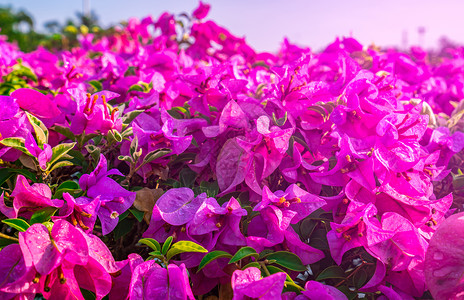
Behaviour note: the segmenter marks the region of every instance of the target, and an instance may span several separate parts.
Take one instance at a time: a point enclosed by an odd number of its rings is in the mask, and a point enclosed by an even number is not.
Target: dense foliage
[[[256,52],[243,40],[206,18],[210,7],[202,2],[192,15],[163,13],[158,19],[130,19],[125,27],[118,27],[98,37],[88,32],[78,35],[79,47],[51,52],[42,47],[25,54],[12,43],[0,40],[0,208],[3,227],[0,236],[0,299],[217,299],[376,299],[455,298],[464,290],[459,280],[464,268],[461,255],[453,255],[464,241],[458,229],[464,196],[463,154],[464,142],[464,48],[447,49],[442,56],[431,56],[418,47],[406,53],[363,46],[352,38],[337,39],[319,54],[284,41],[278,54]],[[449,232],[457,233],[448,241]]]

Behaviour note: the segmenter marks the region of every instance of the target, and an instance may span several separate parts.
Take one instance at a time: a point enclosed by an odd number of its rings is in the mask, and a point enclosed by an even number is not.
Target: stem
[[[369,265],[372,264],[364,261],[354,270],[352,270],[354,271],[345,278],[347,279],[344,279],[334,286],[334,287],[338,287],[339,286],[343,283],[345,282],[355,274],[365,265]]]
[[[0,237],[11,240],[16,242],[20,242],[19,241],[17,238],[6,235],[7,234],[0,233]]]
[[[266,266],[266,262],[267,260],[263,261],[260,261],[258,262],[263,269],[265,273],[267,276],[271,276],[270,272],[269,271]]]

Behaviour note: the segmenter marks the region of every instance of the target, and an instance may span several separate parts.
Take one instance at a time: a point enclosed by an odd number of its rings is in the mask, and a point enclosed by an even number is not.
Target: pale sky
[[[386,1],[368,0],[221,0],[204,0],[212,6],[208,18],[224,26],[237,36],[245,36],[248,43],[258,51],[276,51],[285,35],[292,42],[319,50],[339,36],[353,36],[365,45],[373,43],[383,46],[403,46],[403,36],[407,35],[408,45],[416,45],[420,42],[418,28],[422,26],[426,29],[422,44],[428,48],[435,46],[439,38],[444,35],[457,42],[464,44],[464,1],[450,0],[390,0]],[[173,13],[190,12],[197,6],[198,1],[194,0],[89,0],[91,9],[95,11],[103,25],[115,24],[130,17],[143,17],[149,14],[156,18],[165,10]],[[10,5],[14,8],[23,8],[35,17],[36,29],[41,29],[44,22],[55,19],[62,22],[68,17],[74,17],[76,11],[83,12],[82,0],[0,0],[0,5]]]

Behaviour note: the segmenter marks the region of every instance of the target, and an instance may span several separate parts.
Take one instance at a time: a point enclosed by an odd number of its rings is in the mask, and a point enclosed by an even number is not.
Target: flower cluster
[[[442,242],[460,221],[456,216],[444,220],[462,209],[464,202],[464,120],[464,89],[463,48],[449,49],[446,57],[415,48],[405,52],[363,46],[352,38],[337,39],[320,53],[284,41],[278,54],[255,52],[245,41],[212,21],[206,19],[210,6],[201,2],[191,16],[165,13],[158,18],[130,19],[126,25],[99,39],[87,32],[80,36],[81,47],[68,51],[39,49],[26,54],[0,39],[0,88],[0,209],[3,226],[0,235],[0,299],[33,299],[39,294],[48,299],[164,299],[193,299],[197,296],[233,295],[233,299],[352,299],[358,296],[389,299],[411,299],[435,295],[443,285],[454,297],[463,291],[454,274],[462,274],[464,263],[456,254],[444,257],[453,242]],[[27,77],[18,68],[29,70]],[[456,244],[464,239],[456,235]]]

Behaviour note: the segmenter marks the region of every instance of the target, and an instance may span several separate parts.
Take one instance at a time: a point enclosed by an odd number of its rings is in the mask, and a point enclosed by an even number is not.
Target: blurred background
[[[403,49],[416,45],[429,49],[439,48],[442,43],[453,43],[464,44],[464,20],[462,16],[464,1],[450,0],[401,0],[380,1],[372,0],[305,0],[205,0],[212,6],[207,19],[211,19],[224,26],[237,36],[245,36],[249,44],[258,51],[277,51],[284,37],[299,45],[307,46],[316,51],[321,50],[338,36],[352,36],[365,45],[374,44],[385,47],[391,46]],[[104,29],[133,17],[143,18],[148,15],[157,18],[166,11],[176,14],[184,12],[190,13],[198,4],[198,0],[67,0],[0,0],[0,20],[1,34],[5,34],[18,41],[20,47],[26,51],[34,48],[34,43],[45,35],[59,34],[70,29],[69,24],[78,28],[83,24],[90,28],[97,26]]]

